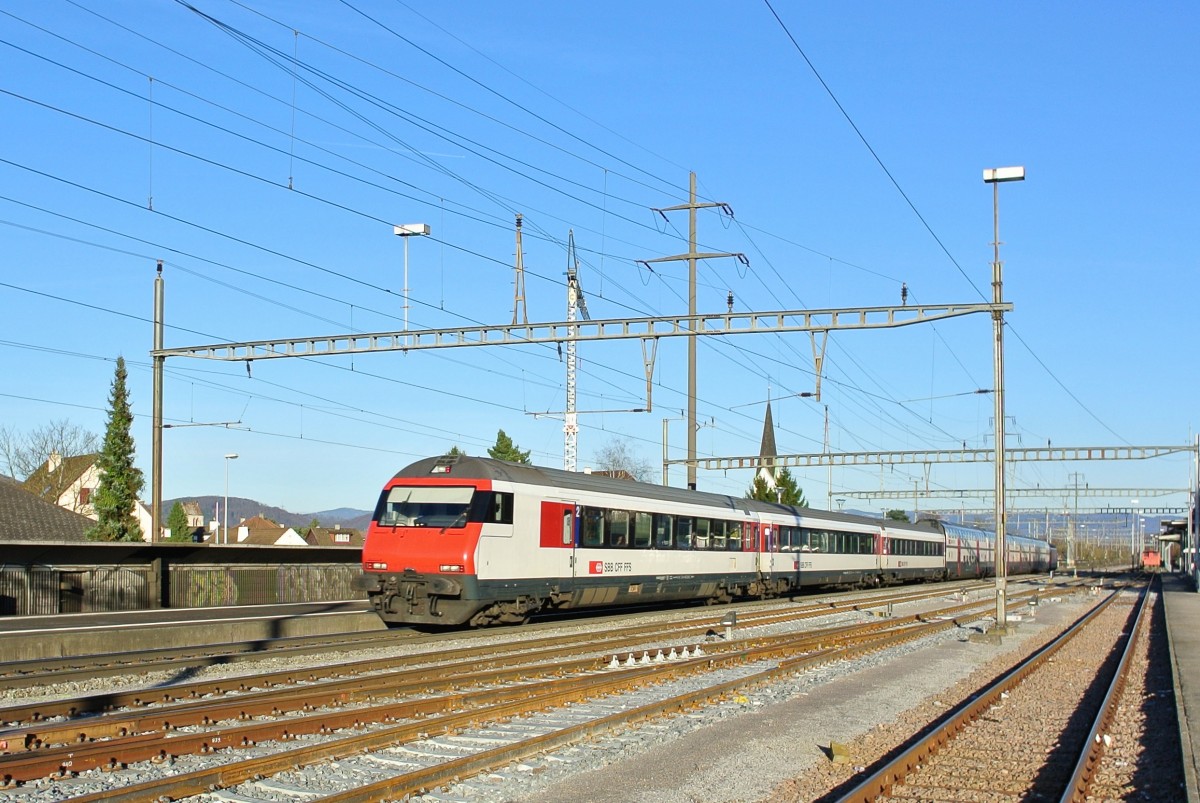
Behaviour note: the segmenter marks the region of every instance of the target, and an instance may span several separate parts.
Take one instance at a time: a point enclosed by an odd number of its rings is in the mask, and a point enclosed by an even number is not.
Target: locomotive
[[[938,522],[907,523],[818,510],[476,457],[451,455],[422,459],[398,472],[383,488],[364,543],[362,587],[380,617],[391,624],[480,625],[523,622],[539,611],[673,601],[729,602],[735,599],[776,597],[811,587],[859,587],[985,577],[995,573],[995,538],[992,532]],[[1055,569],[1056,551],[1047,542],[1011,535],[1006,539],[1010,574],[1041,572]]]

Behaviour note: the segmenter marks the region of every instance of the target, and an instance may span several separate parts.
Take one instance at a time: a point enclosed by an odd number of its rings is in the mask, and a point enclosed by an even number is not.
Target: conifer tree
[[[176,501],[173,505],[167,519],[166,525],[170,532],[169,540],[174,541],[190,541],[192,531],[188,524],[188,519],[181,502]]]
[[[530,464],[529,456],[530,450],[521,451],[503,430],[499,429],[495,446],[488,449],[489,456],[495,459],[524,464]]]
[[[115,374],[111,390],[107,429],[97,464],[100,475],[93,502],[98,518],[97,523],[86,532],[89,540],[106,541],[143,541],[141,529],[134,515],[134,509],[144,485],[143,473],[134,466],[134,444],[131,434],[132,417],[126,384],[127,374],[123,357],[118,357]]]
[[[797,507],[809,507],[802,490],[788,468],[781,468],[776,477],[776,487],[772,489],[761,475],[756,475],[749,490],[745,493],[747,498],[763,501],[778,502]]]

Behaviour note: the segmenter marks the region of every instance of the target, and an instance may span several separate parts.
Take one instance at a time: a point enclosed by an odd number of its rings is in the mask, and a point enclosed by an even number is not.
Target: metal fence
[[[353,588],[354,578],[362,573],[358,567],[334,564],[278,564],[256,566],[192,565],[171,567],[169,581],[169,605],[173,608],[331,601],[364,597],[364,593]]]
[[[49,615],[64,613],[134,610],[162,607],[182,608],[303,602],[321,602],[365,598],[365,593],[354,589],[354,579],[361,575],[360,550],[333,548],[176,547],[169,545],[143,545],[139,546],[15,544],[4,544],[5,560],[0,565],[0,616]]]
[[[105,566],[60,568],[54,567],[8,567],[0,568],[0,615],[45,615],[50,614],[143,609],[151,607],[151,567]]]

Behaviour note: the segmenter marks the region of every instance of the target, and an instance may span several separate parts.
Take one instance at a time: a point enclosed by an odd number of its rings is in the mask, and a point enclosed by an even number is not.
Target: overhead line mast
[[[528,324],[525,292],[522,234],[522,225],[523,217],[521,213],[516,214],[515,248],[514,305],[512,324],[517,325],[519,321],[523,324]]]
[[[717,207],[732,218],[733,214],[731,207],[725,202],[696,203],[696,175],[692,171],[689,175],[689,203],[654,210],[665,218],[665,212],[687,209],[689,214],[689,251],[683,254],[640,261],[648,267],[651,263],[687,260],[689,270],[689,316],[693,317],[689,328],[694,330],[697,302],[697,287],[696,264],[698,259],[733,257],[748,265],[745,255],[740,253],[698,253],[696,249],[697,232],[696,209]],[[687,488],[696,489],[697,470],[696,466],[697,444],[697,348],[695,334],[688,335],[688,393]]]

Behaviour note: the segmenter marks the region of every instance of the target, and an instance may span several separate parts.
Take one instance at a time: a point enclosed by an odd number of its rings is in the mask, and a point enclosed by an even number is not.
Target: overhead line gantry
[[[184,357],[236,362],[293,357],[318,357],[381,352],[481,346],[549,344],[586,341],[678,337],[884,329],[943,320],[975,313],[992,313],[998,308],[994,303],[960,304],[740,312],[555,322],[345,334],[311,337],[261,340],[154,349],[151,353],[155,358]],[[1013,306],[1006,302],[998,306],[1009,312]]]

